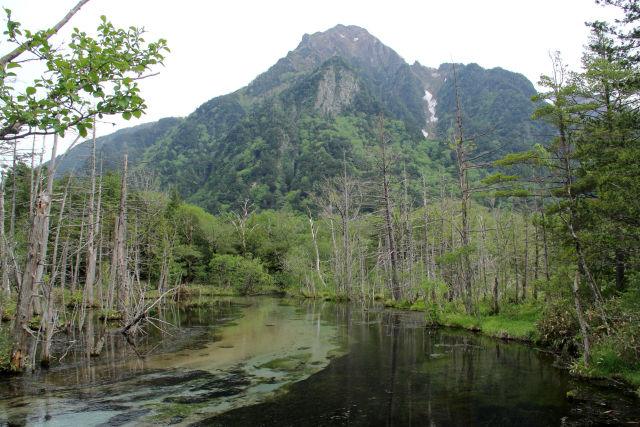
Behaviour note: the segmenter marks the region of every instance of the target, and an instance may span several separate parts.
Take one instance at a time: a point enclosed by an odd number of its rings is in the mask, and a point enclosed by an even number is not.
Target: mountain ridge
[[[288,205],[295,209],[303,209],[315,183],[323,176],[332,176],[340,171],[343,157],[348,159],[348,168],[354,175],[364,175],[372,165],[363,151],[375,151],[376,127],[380,113],[387,118],[389,131],[397,150],[413,150],[412,159],[408,169],[417,173],[428,164],[437,169],[452,165],[446,148],[456,110],[452,73],[455,65],[462,99],[465,133],[472,135],[494,128],[501,129],[498,133],[478,139],[476,145],[493,148],[512,142],[504,152],[519,151],[532,145],[537,125],[528,120],[536,106],[529,99],[535,92],[533,85],[522,75],[497,68],[486,70],[476,64],[442,64],[437,69],[426,67],[417,62],[411,65],[362,27],[338,25],[326,31],[304,35],[297,47],[246,86],[232,93],[213,98],[200,106],[188,116],[163,129],[164,133],[150,133],[145,143],[119,143],[121,147],[135,150],[134,166],[142,154],[144,165],[155,173],[160,186],[176,185],[184,198],[213,211],[236,205],[244,198],[253,198],[259,208],[278,208]],[[111,150],[110,156],[115,158],[117,150]],[[122,137],[132,139],[123,132]]]

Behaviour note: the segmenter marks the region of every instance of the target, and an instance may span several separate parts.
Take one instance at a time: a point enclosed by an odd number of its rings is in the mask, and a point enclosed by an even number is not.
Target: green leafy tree
[[[0,140],[15,140],[30,135],[64,134],[70,129],[77,129],[81,136],[86,136],[95,115],[122,114],[123,118],[140,117],[146,107],[137,82],[148,75],[151,67],[163,62],[164,54],[168,49],[164,39],[149,43],[145,42],[142,28],[131,27],[124,29],[116,28],[102,15],[95,39],[77,28],[73,29],[69,42],[64,45],[55,44],[50,40],[88,0],[82,0],[57,24],[50,29],[34,31],[23,29],[20,23],[12,19],[11,10],[5,9],[8,18],[5,42],[16,46],[14,50],[0,59]],[[14,86],[12,82],[17,78],[25,78],[19,73],[25,62],[36,62],[40,67],[41,75],[33,80],[24,88]]]
[[[598,28],[592,30],[592,36],[583,60],[584,72],[577,76],[579,96],[585,100],[588,107],[581,115],[582,129],[578,136],[576,156],[580,163],[579,173],[590,186],[596,196],[588,199],[586,219],[591,219],[591,244],[594,248],[594,260],[606,278],[607,270],[614,271],[617,290],[623,290],[625,285],[625,266],[637,250],[637,243],[640,232],[640,204],[636,195],[640,193],[640,173],[638,166],[640,159],[640,149],[637,143],[637,130],[640,124],[636,83],[640,77],[638,71],[616,45],[614,40]]]

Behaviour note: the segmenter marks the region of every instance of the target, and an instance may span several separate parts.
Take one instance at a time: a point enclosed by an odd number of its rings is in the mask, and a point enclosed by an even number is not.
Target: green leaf
[[[30,86],[26,88],[26,94],[29,95],[34,95],[36,93],[36,89],[33,87]]]
[[[22,66],[18,63],[14,62],[10,62],[7,66],[7,69],[16,68],[18,68]]]
[[[132,113],[128,111],[126,111],[122,113],[122,117],[126,120],[130,120],[130,119],[132,115]]]
[[[141,111],[139,110],[134,110],[132,113],[135,118],[140,118],[141,116]]]
[[[81,136],[84,138],[87,136],[87,130],[85,126],[81,124],[79,124],[78,123],[77,128]]]

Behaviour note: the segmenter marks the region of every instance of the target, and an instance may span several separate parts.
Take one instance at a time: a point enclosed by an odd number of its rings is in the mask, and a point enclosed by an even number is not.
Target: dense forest
[[[126,131],[128,145],[110,146],[91,135],[95,118],[109,113],[138,118],[145,107],[136,82],[163,60],[165,41],[144,44],[134,28],[120,31],[104,19],[97,41],[76,30],[68,53],[49,43],[49,32],[25,33],[9,18],[8,39],[18,48],[2,59],[0,138],[7,162],[0,192],[0,268],[2,273],[0,363],[5,371],[52,364],[52,338],[84,325],[87,310],[100,310],[105,326],[96,335],[92,356],[99,356],[110,318],[119,321],[117,331],[132,341],[160,300],[195,294],[280,294],[345,301],[378,300],[391,307],[425,311],[427,326],[450,325],[478,329],[493,335],[539,342],[571,359],[573,372],[595,376],[617,376],[640,386],[640,273],[638,243],[640,236],[638,114],[639,53],[637,1],[603,1],[626,12],[624,24],[592,23],[581,71],[566,70],[559,53],[552,56],[549,75],[541,76],[542,93],[526,93],[532,102],[523,104],[521,78],[498,68],[487,72],[474,65],[448,64],[439,71],[451,77],[440,83],[437,121],[432,122],[435,137],[424,139],[420,128],[427,120],[419,77],[400,64],[395,79],[409,82],[406,87],[372,85],[384,75],[337,55],[322,61],[308,74],[295,64],[296,51],[241,91],[210,101],[186,119],[168,119],[140,129],[154,134],[152,145],[138,127]],[[57,157],[55,142],[49,164],[38,164],[39,135],[58,137],[74,130],[84,139],[82,167],[75,173]],[[50,71],[21,92],[8,85],[20,68],[20,54],[42,61]],[[316,96],[328,73],[339,77],[349,104],[323,104]],[[34,135],[34,150],[26,155],[17,152],[17,140]],[[533,121],[511,128],[492,129],[487,123],[512,122],[532,115]],[[502,86],[499,99],[487,88]]]

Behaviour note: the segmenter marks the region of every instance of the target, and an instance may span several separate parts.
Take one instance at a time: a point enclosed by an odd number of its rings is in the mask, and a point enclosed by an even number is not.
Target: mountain
[[[156,122],[143,124],[119,130],[106,136],[96,138],[96,157],[98,162],[102,160],[103,168],[115,170],[121,166],[123,153],[128,155],[128,162],[138,164],[143,160],[144,152],[169,130],[184,120],[179,118],[163,118]],[[57,157],[57,161],[61,161],[56,172],[59,176],[68,172],[76,175],[82,175],[86,173],[89,167],[88,159],[91,154],[92,142],[88,140],[78,144],[65,154]]]
[[[498,68],[486,70],[475,64],[443,64],[437,69],[409,63],[361,27],[339,25],[327,31],[304,36],[297,47],[244,88],[206,102],[184,119],[164,119],[156,123],[123,130],[99,139],[99,148],[106,165],[117,164],[126,151],[133,165],[152,170],[161,186],[176,186],[183,197],[212,211],[225,210],[248,198],[258,207],[304,209],[323,178],[341,174],[345,160],[351,175],[375,179],[375,154],[378,145],[380,116],[385,118],[385,134],[401,161],[396,163],[396,173],[405,168],[411,178],[426,174],[435,186],[438,171],[451,166],[452,158],[447,146],[456,118],[455,85],[457,79],[461,100],[465,135],[479,135],[474,141],[477,150],[495,150],[494,157],[529,148],[545,130],[545,125],[528,120],[536,107],[529,99],[537,92],[524,76]],[[85,143],[74,149],[63,163],[65,170],[80,167],[78,160],[87,150]]]
[[[345,58],[359,74],[365,84],[370,87],[375,95],[396,117],[419,129],[426,123],[422,99],[424,94],[421,82],[412,71],[410,66],[394,51],[383,44],[364,29],[356,26],[339,25],[327,31],[304,36],[296,49],[280,60],[265,73],[257,77],[247,88],[246,94],[255,99],[283,90],[305,75],[314,71],[333,56]]]

